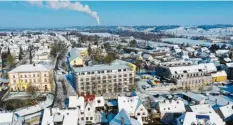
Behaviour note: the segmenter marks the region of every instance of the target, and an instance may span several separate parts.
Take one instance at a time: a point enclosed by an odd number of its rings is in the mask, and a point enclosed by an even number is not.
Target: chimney
[[[121,117],[121,125],[124,125],[124,119],[125,118]]]
[[[52,116],[52,108],[50,108],[50,116]]]

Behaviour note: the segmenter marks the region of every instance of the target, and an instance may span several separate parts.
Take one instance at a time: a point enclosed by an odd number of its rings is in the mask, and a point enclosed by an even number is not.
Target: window
[[[93,117],[90,117],[90,120],[93,120]]]
[[[35,74],[33,74],[33,77],[35,77]]]
[[[24,81],[27,82],[27,80]]]
[[[145,115],[145,112],[143,112],[142,115]]]
[[[16,80],[14,80],[14,83],[16,83]]]
[[[82,122],[84,119],[84,117],[81,117]]]
[[[90,108],[88,108],[88,111],[90,111]]]
[[[44,77],[46,77],[46,74],[44,74]]]
[[[86,117],[86,121],[87,120],[90,118]]]
[[[41,75],[37,74],[37,78],[38,77]]]
[[[137,113],[138,117],[140,114],[141,113]]]
[[[34,79],[34,82],[36,82],[36,79]]]
[[[44,79],[44,82],[47,82],[47,79]]]
[[[13,75],[13,78],[15,78],[15,75]]]
[[[27,78],[27,75],[25,75],[25,78]]]

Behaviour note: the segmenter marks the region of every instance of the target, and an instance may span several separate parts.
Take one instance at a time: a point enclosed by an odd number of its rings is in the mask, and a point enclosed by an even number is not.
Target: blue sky
[[[126,2],[122,1],[116,2],[112,2],[104,1],[106,2],[81,1],[82,4],[87,4],[92,11],[96,11],[100,19],[100,25],[174,25],[189,25],[212,24],[233,24],[233,2]],[[42,6],[37,6],[24,2],[16,2],[0,2],[0,27],[55,27],[78,26],[90,26],[97,25],[96,21],[88,15],[82,12],[78,12],[65,9],[59,9],[57,10]]]

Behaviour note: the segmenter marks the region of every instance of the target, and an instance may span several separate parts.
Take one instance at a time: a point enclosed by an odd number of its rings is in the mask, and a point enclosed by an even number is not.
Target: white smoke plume
[[[97,13],[97,12],[91,10],[88,5],[84,5],[79,2],[75,1],[77,2],[72,2],[68,0],[62,1],[58,0],[50,1],[42,1],[28,0],[28,2],[35,5],[42,6],[47,5],[49,8],[54,9],[65,9],[81,12],[83,12],[87,14],[96,20],[98,25],[100,24],[100,19]],[[44,2],[45,4],[42,3]]]

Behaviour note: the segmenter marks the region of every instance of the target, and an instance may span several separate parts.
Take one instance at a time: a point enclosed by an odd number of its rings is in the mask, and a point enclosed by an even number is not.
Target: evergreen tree
[[[88,55],[90,56],[92,52],[92,49],[90,43],[88,46]]]
[[[10,51],[9,46],[8,49],[7,53],[8,55],[11,54]]]
[[[14,64],[14,58],[10,53],[7,57],[7,64],[11,66],[12,65]]]
[[[21,60],[22,60],[23,51],[21,46],[20,45],[19,57],[18,55],[20,61]]]

